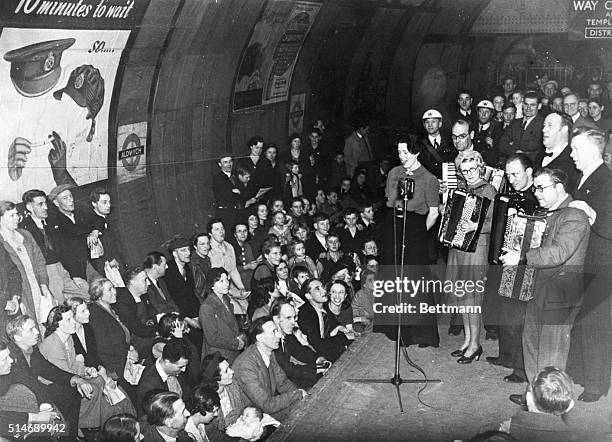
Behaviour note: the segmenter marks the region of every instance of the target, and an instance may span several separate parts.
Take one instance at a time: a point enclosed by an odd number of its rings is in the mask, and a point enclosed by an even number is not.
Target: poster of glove
[[[110,102],[120,59],[129,37],[130,30],[23,29],[19,28],[4,28],[0,36],[0,120],[2,124],[0,135],[0,198],[19,202],[24,191],[35,188],[48,192],[58,184],[82,185],[106,179],[108,175],[108,132]]]
[[[120,184],[126,183],[146,176],[146,150],[147,122],[140,122],[126,125],[119,126],[117,136],[117,183]]]

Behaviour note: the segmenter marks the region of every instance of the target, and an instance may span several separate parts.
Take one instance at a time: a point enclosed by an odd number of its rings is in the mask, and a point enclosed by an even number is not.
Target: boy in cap
[[[478,123],[474,130],[473,144],[475,150],[481,153],[486,164],[493,167],[500,167],[500,155],[494,144],[493,135],[497,123],[492,119],[495,114],[495,109],[493,103],[489,100],[483,100],[478,103],[477,107],[478,115],[477,114]]]

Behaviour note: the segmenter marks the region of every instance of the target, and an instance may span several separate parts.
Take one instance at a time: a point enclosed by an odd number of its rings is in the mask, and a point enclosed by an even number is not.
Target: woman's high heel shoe
[[[470,356],[465,356],[465,354],[457,360],[457,363],[462,364],[467,364],[472,363],[474,359],[478,361],[483,353],[483,349],[480,345],[479,348]]]
[[[461,349],[453,351],[451,354],[452,357],[460,357],[464,356],[464,354],[467,349],[467,346],[465,349]]]

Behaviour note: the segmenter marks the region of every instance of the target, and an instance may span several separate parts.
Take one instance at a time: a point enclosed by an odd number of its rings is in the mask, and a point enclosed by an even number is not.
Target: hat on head
[[[19,94],[26,97],[35,97],[43,95],[54,87],[59,80],[61,73],[61,68],[60,64],[63,51],[72,46],[75,42],[74,38],[63,39],[40,42],[9,51],[4,56],[4,60],[11,63],[10,76],[12,83]]]
[[[186,238],[182,237],[179,236],[169,241],[168,246],[168,252],[171,253],[175,250],[178,249],[185,247],[190,247],[190,243]]]
[[[62,193],[67,190],[71,189],[74,186],[67,184],[62,184],[57,186],[50,191],[48,195],[49,201],[53,201]]]
[[[73,70],[65,87],[54,92],[53,95],[57,100],[61,100],[64,92],[70,96],[78,106],[89,109],[86,118],[92,120],[90,131],[87,137],[87,142],[91,141],[95,132],[95,119],[103,105],[105,92],[104,81],[99,70],[91,65],[82,65]]]
[[[493,110],[495,110],[495,108],[493,104],[490,100],[482,100],[477,104],[477,108],[485,108]]]
[[[554,85],[555,89],[558,89],[558,82],[554,80],[548,80],[542,85],[542,89],[544,89],[547,85],[551,84]]]
[[[443,118],[441,113],[435,109],[431,109],[429,110],[428,110],[424,113],[422,118],[423,120],[431,118],[436,118],[441,119]]]

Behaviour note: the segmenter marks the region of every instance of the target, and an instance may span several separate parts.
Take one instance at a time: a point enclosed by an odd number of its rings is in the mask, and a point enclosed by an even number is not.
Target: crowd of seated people
[[[385,239],[398,211],[391,176],[415,173],[433,185],[409,206],[423,222],[423,249],[418,265],[442,263],[478,265],[478,273],[466,277],[486,280],[486,235],[490,233],[490,219],[485,223],[479,248],[471,255],[454,250],[448,255],[434,239],[439,223],[438,190],[445,192],[441,163],[455,163],[461,185],[493,201],[496,191],[482,178],[485,166],[502,168],[516,193],[534,189],[540,206],[558,211],[572,195],[585,204],[572,207],[582,235],[572,244],[582,255],[581,267],[606,253],[612,205],[601,192],[584,190],[585,177],[597,170],[598,184],[612,183],[612,178],[597,169],[607,156],[602,130],[610,130],[610,107],[601,88],[588,87],[587,115],[580,114],[579,103],[584,95],[551,81],[520,91],[505,84],[504,93],[480,97],[476,108],[471,91],[458,91],[456,115],[450,121],[434,108],[423,114],[423,133],[396,142],[400,162],[381,154],[369,140],[369,123],[360,118],[343,146],[336,150],[325,144],[322,129],[312,127],[304,139],[293,133],[286,152],[256,136],[248,141],[248,156],[235,159],[228,154],[221,155],[212,184],[217,207],[204,232],[185,232],[144,256],[141,265],[128,269],[113,234],[110,194],[100,187],[91,193],[89,208],[82,212],[76,207],[70,186],[60,185],[47,194],[33,189],[23,195],[23,216],[13,202],[0,202],[0,249],[3,310],[0,319],[6,340],[0,346],[1,365],[0,401],[10,401],[24,389],[31,392],[28,403],[15,402],[16,410],[2,411],[2,432],[10,419],[33,423],[61,419],[66,425],[66,437],[113,439],[144,434],[146,440],[205,440],[223,436],[231,425],[285,418],[288,408],[300,401],[361,334],[373,330],[374,281],[380,276],[379,264],[394,254]],[[534,320],[528,326],[484,324],[488,337],[500,336],[500,355],[488,361],[514,369],[507,382],[524,382],[540,371],[545,336],[535,329],[542,306],[484,306]],[[609,381],[593,382],[583,361],[594,358],[609,371],[609,351],[585,356],[594,325],[606,321],[576,304],[567,306],[576,337],[555,340],[559,348],[543,357],[570,371],[585,388],[581,400],[592,401],[607,393]],[[462,315],[465,342],[454,354],[463,365],[480,359],[482,315]],[[438,345],[437,331],[432,339],[409,341],[424,347]],[[483,305],[482,296],[461,299],[463,305]],[[551,267],[545,257],[533,255],[534,266]],[[599,245],[586,247],[590,224]],[[515,355],[522,341],[527,343],[525,358]],[[523,396],[512,401],[528,404],[529,396]],[[547,188],[554,188],[555,196],[542,196]],[[467,278],[449,271],[448,279]],[[580,353],[580,361],[571,359],[572,351]],[[604,277],[595,287],[608,287]],[[467,224],[460,227],[468,232],[476,228]],[[581,128],[572,142],[572,129]],[[597,336],[602,343],[610,335]]]

